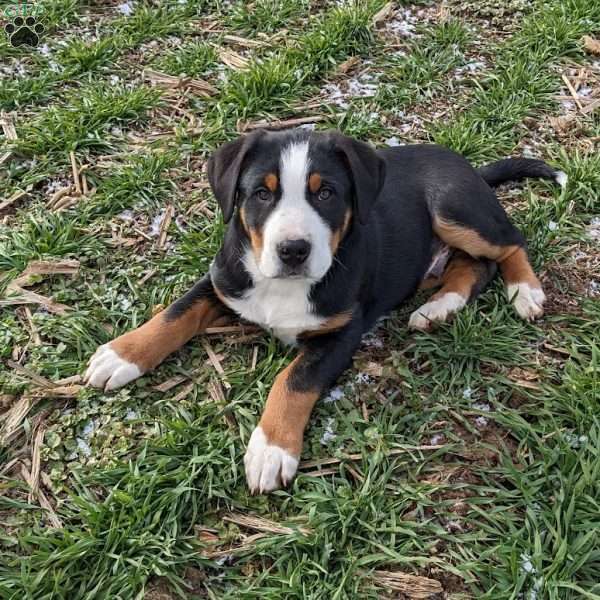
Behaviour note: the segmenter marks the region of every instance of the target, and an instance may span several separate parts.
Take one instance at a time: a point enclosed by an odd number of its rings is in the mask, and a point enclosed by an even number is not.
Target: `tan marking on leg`
[[[500,262],[500,269],[505,282],[507,295],[519,316],[527,321],[543,316],[543,305],[545,301],[545,296],[540,282],[533,271],[526,252],[523,248],[519,248]]]
[[[483,257],[500,262],[519,248],[519,246],[498,246],[486,241],[475,231],[455,223],[450,222],[436,216],[433,221],[433,228],[435,232],[445,243],[454,248],[460,249],[474,257]]]
[[[541,288],[541,285],[532,268],[526,252],[523,248],[517,248],[517,250],[503,259],[500,263],[500,267],[503,278],[507,284],[518,283],[522,282],[527,283],[531,286]]]
[[[256,229],[249,227],[246,220],[246,216],[244,206],[240,210],[240,216],[242,223],[243,227],[250,239],[252,249],[254,254],[257,261],[260,261],[263,248],[263,239],[262,232]]]
[[[270,173],[265,176],[264,181],[265,186],[273,193],[277,190],[278,186],[278,177],[274,173]]]
[[[224,307],[217,303],[208,299],[201,299],[191,306],[178,318],[171,320],[166,318],[167,312],[163,311],[140,327],[117,338],[110,343],[111,348],[123,359],[135,364],[144,372],[151,370],[159,364],[171,353],[178,349],[194,336],[200,333],[209,326],[216,326],[223,321],[224,314]]]
[[[318,329],[314,330],[305,331],[297,335],[299,339],[312,337],[329,333],[340,329],[350,321],[352,317],[352,311],[344,311],[328,318]]]
[[[345,213],[343,222],[341,228],[333,231],[330,239],[330,247],[333,255],[336,253],[338,248],[348,229],[352,214],[352,212],[349,208]]]
[[[418,288],[419,291],[424,290],[432,289],[441,286],[443,282],[442,278],[438,277],[429,277],[421,281]]]
[[[310,176],[308,181],[309,187],[310,192],[314,194],[318,191],[321,186],[321,180],[322,182],[321,175],[318,173],[312,173]]]
[[[486,270],[484,264],[459,250],[450,260],[441,278],[433,281],[443,283],[442,288],[430,297],[426,303],[412,313],[409,320],[409,327],[413,329],[427,330],[436,323],[444,322],[452,315],[463,308],[470,298],[477,283],[485,276]]]
[[[301,392],[290,389],[288,380],[294,368],[302,358],[300,353],[277,377],[270,391],[259,425],[262,429],[269,444],[274,444],[298,457],[301,453],[303,441],[303,433],[315,403],[320,395],[320,390],[305,391]]]
[[[438,298],[449,292],[454,292],[460,294],[465,300],[469,299],[471,292],[478,280],[479,276],[477,267],[478,261],[468,256],[455,256],[450,262],[442,277],[443,286],[437,293],[432,296],[432,300]]]

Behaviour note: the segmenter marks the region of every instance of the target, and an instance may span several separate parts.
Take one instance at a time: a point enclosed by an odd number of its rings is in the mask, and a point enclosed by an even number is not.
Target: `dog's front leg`
[[[304,431],[315,403],[321,394],[328,389],[351,362],[353,353],[360,343],[362,332],[361,323],[355,318],[340,331],[307,339],[302,344],[299,354],[277,377],[269,394],[260,422],[252,433],[244,459],[247,481],[252,493],[268,492],[287,485],[293,478],[297,469],[302,448]]]
[[[223,325],[231,319],[231,313],[216,295],[208,274],[181,298],[140,327],[124,334],[110,342],[99,347],[91,358],[84,380],[93,386],[110,390],[123,386],[159,365],[167,356],[181,347],[191,338],[209,327]]]

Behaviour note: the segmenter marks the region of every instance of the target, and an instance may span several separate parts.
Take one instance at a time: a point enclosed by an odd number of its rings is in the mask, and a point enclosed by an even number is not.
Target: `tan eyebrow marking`
[[[318,173],[312,173],[309,178],[309,189],[312,193],[316,193],[321,186],[322,178],[321,180],[321,175]]]
[[[264,181],[265,186],[272,192],[276,191],[278,187],[278,178],[274,173],[270,173],[265,176]]]

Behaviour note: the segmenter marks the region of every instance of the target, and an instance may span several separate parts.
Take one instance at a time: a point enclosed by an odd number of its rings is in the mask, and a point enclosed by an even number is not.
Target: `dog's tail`
[[[539,159],[517,158],[508,158],[480,167],[477,171],[481,176],[491,187],[495,187],[507,181],[519,181],[526,178],[540,178],[553,180],[563,188],[566,186],[568,177],[565,172],[553,169],[550,165]]]

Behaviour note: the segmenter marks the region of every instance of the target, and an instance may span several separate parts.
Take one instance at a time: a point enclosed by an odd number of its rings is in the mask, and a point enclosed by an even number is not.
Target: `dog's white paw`
[[[99,347],[91,358],[83,380],[94,387],[103,388],[107,391],[118,388],[140,377],[143,373],[137,365],[122,358],[111,348],[110,343]]]
[[[525,320],[530,321],[543,315],[543,305],[545,301],[545,295],[542,289],[537,287],[533,287],[523,281],[519,283],[509,284],[506,289],[508,298],[512,301],[514,307],[519,316]]]
[[[278,446],[269,444],[260,425],[252,433],[244,459],[247,482],[252,493],[263,493],[272,491],[288,484],[294,478],[299,462],[298,458]]]
[[[428,330],[433,324],[446,321],[449,316],[462,308],[466,305],[466,299],[458,293],[452,292],[447,292],[442,296],[426,303],[411,314],[408,324],[409,328],[424,331]]]

